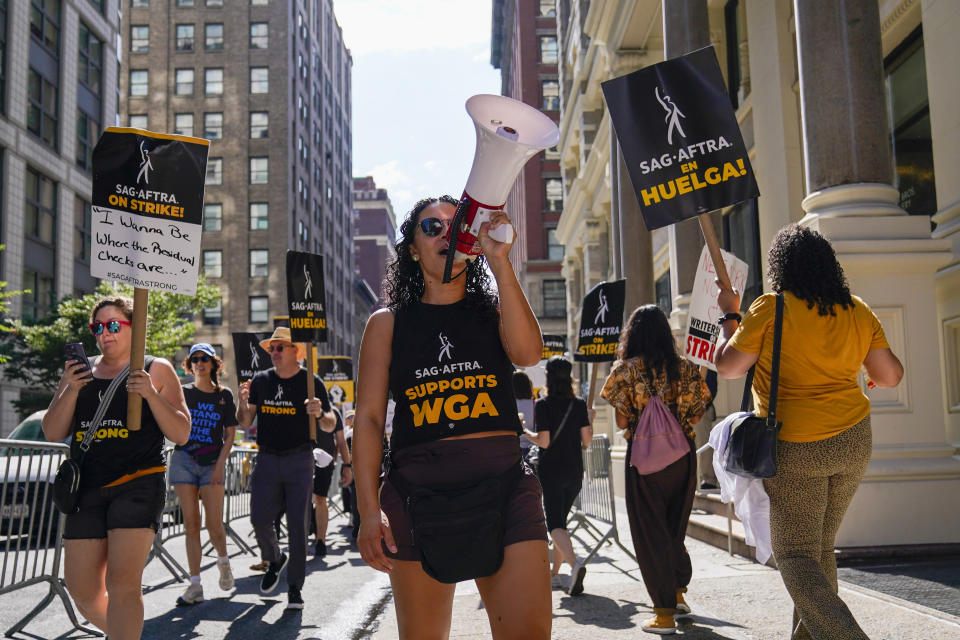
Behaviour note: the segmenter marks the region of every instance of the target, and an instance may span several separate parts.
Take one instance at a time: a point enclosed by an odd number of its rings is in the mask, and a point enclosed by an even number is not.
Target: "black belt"
[[[264,447],[260,447],[260,452],[280,457],[285,457],[302,453],[312,452],[314,445],[313,443],[306,443],[295,447],[283,450]]]

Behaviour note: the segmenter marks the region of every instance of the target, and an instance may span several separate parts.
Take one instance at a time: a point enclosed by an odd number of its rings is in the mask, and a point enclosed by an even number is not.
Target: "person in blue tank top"
[[[359,356],[356,414],[353,437],[355,479],[360,516],[358,546],[365,563],[390,575],[401,638],[446,637],[450,629],[455,580],[475,578],[495,638],[549,639],[551,624],[551,594],[546,529],[537,477],[521,462],[519,435],[522,431],[511,381],[514,366],[536,365],[542,353],[541,330],[520,286],[508,255],[513,242],[497,242],[487,232],[509,222],[504,211],[494,211],[477,236],[484,255],[469,263],[455,260],[452,281],[441,282],[448,251],[452,251],[447,234],[458,203],[451,196],[420,200],[401,225],[396,257],[389,266],[386,284],[389,306],[372,314],[366,326]],[[378,494],[388,394],[395,400],[389,461],[392,467]],[[478,511],[465,505],[491,498],[498,508]],[[437,495],[449,499],[455,510],[430,507]],[[490,272],[496,280],[499,300],[491,292]]]
[[[107,409],[81,465],[79,512],[67,516],[64,531],[64,576],[68,589],[82,615],[112,639],[139,639],[143,625],[142,573],[159,524],[166,495],[163,453],[164,436],[179,445],[187,442],[191,431],[190,413],[173,366],[167,360],[146,355],[144,370],[131,371],[125,385],[120,386]],[[61,382],[41,423],[47,441],[61,441],[70,435],[74,455],[99,407],[101,395],[130,362],[133,312],[133,300],[117,296],[100,300],[91,312],[90,330],[102,355],[87,362],[67,361]],[[126,419],[128,391],[135,391],[143,400],[140,430],[128,429]]]

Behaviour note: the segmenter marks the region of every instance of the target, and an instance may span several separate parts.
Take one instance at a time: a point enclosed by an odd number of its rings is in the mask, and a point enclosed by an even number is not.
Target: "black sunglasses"
[[[205,362],[204,363],[211,361],[211,356],[204,354],[199,355],[195,355],[190,358],[191,363]]]
[[[421,220],[418,225],[422,232],[428,237],[436,237],[445,232],[445,229],[449,227],[450,221],[441,219],[436,217],[429,217]]]
[[[277,345],[272,344],[268,346],[268,351],[272,353],[272,352],[276,351],[278,353],[282,353],[285,347],[281,344],[277,344]]]

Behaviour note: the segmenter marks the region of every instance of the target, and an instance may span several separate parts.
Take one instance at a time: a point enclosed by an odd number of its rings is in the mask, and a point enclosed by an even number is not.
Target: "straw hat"
[[[281,342],[292,342],[290,328],[281,326],[275,328],[273,334],[268,338],[260,342],[260,347],[266,351],[269,351],[269,347],[271,343],[276,341]],[[297,350],[297,359],[302,360],[306,358],[306,347],[304,343],[295,343]]]

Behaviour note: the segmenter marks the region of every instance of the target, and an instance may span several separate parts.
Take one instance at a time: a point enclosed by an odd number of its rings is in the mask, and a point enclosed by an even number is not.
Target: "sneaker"
[[[287,564],[288,558],[286,554],[281,554],[280,559],[276,562],[271,562],[268,567],[260,583],[260,592],[263,594],[268,594],[274,591],[279,582],[280,574]]]
[[[586,567],[579,561],[575,566],[572,573],[568,590],[569,595],[574,596],[582,594],[584,590],[583,583],[586,571]]]
[[[288,604],[285,610],[302,610],[304,607],[304,602],[302,598],[300,588],[293,586],[289,586],[288,593]]]
[[[661,635],[667,635],[676,633],[676,624],[673,615],[662,613],[658,610],[655,617],[646,621],[641,625],[644,632]]]
[[[691,614],[691,609],[689,605],[684,598],[684,592],[687,590],[683,588],[678,588],[676,594],[676,606],[675,608],[678,614]]]
[[[190,606],[204,601],[202,584],[191,583],[186,589],[181,596],[179,596],[176,602],[176,606]]]
[[[315,546],[315,556],[321,558],[327,556],[327,550],[325,542],[322,540],[317,540]]]
[[[222,563],[218,560],[217,565],[220,574],[219,581],[219,588],[224,591],[231,591],[234,587],[234,579],[229,561]]]

